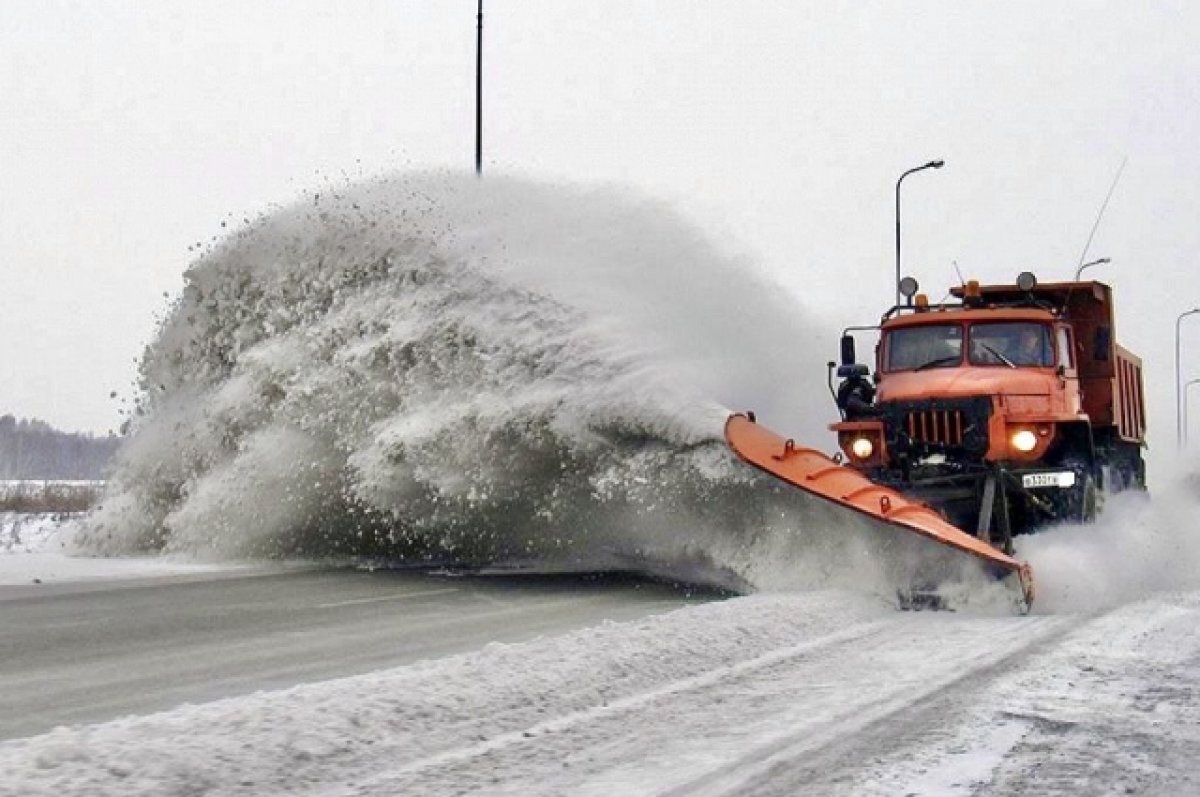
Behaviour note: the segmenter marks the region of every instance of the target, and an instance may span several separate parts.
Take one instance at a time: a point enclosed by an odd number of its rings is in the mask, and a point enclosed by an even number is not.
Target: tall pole
[[[1200,308],[1194,308],[1180,314],[1177,318],[1175,329],[1175,377],[1176,399],[1177,431],[1177,449],[1182,449],[1184,437],[1182,414],[1182,401],[1180,343],[1180,329],[1182,320],[1189,315],[1200,313]]]
[[[896,183],[895,190],[895,267],[896,271],[894,284],[895,288],[895,305],[899,307],[901,299],[899,285],[901,277],[901,213],[900,190],[901,184],[905,177],[916,172],[931,168],[938,169],[944,165],[944,161],[939,159],[927,163],[921,166],[910,169],[901,174]]]
[[[477,14],[476,95],[475,146],[475,173],[480,176],[482,172],[482,53],[483,31],[483,0],[478,0]]]

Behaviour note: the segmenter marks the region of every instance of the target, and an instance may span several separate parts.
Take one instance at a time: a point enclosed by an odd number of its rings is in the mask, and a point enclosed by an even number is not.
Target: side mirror
[[[843,336],[840,341],[840,348],[841,364],[844,366],[853,365],[857,362],[855,347],[855,342],[854,337],[848,334]]]

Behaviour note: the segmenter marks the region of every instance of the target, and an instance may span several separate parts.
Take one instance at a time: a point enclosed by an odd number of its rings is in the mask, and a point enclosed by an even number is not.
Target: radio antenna
[[[956,272],[960,282],[960,286],[965,286],[966,282],[956,260],[952,260],[953,267]]]
[[[1094,236],[1100,224],[1109,202],[1114,192],[1128,160],[1128,156],[1125,156],[1120,165],[1104,200],[1101,206],[1096,219],[1091,229],[1077,265],[1079,267],[1083,266],[1092,242]]]

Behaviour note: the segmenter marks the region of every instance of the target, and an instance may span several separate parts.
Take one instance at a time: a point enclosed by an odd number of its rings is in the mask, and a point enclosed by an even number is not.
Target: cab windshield
[[[968,340],[968,360],[971,365],[1014,367],[1050,367],[1054,365],[1053,339],[1048,325],[1036,322],[979,322],[969,326],[965,332],[961,324],[934,324],[893,330],[886,336],[885,371],[923,370],[934,368],[956,367],[962,364],[964,337]]]
[[[1034,322],[1003,322],[999,323],[975,323],[970,328],[970,362],[975,365],[1001,365],[1010,367],[1025,366],[1054,366],[1054,355],[1049,326]]]
[[[888,334],[886,350],[887,354],[886,371],[922,370],[929,368],[958,366],[962,358],[963,330],[959,324],[941,324],[895,329]]]

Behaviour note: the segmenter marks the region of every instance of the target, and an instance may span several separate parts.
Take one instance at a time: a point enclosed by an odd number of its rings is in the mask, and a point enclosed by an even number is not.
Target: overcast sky
[[[1129,160],[1087,256],[1113,260],[1088,272],[1116,286],[1121,342],[1146,357],[1153,442],[1166,448],[1173,438],[1174,320],[1200,302],[1200,6],[1184,3],[1078,2],[857,2],[488,0],[486,35],[486,170],[554,179],[619,181],[672,202],[723,247],[756,260],[797,295],[797,311],[827,318],[831,356],[840,326],[873,321],[892,295],[894,179],[906,168],[943,157],[947,167],[914,175],[903,184],[905,265],[937,299],[954,279],[954,261],[968,277],[1006,281],[1028,268],[1045,280],[1070,277],[1117,168]],[[4,0],[0,8],[0,412],[40,417],[66,429],[109,430],[120,422],[111,391],[130,396],[136,359],[193,255],[188,247],[222,234],[221,222],[259,213],[322,183],[398,169],[471,166],[475,1],[299,2]],[[1185,378],[1200,377],[1199,315],[1184,322]]]

